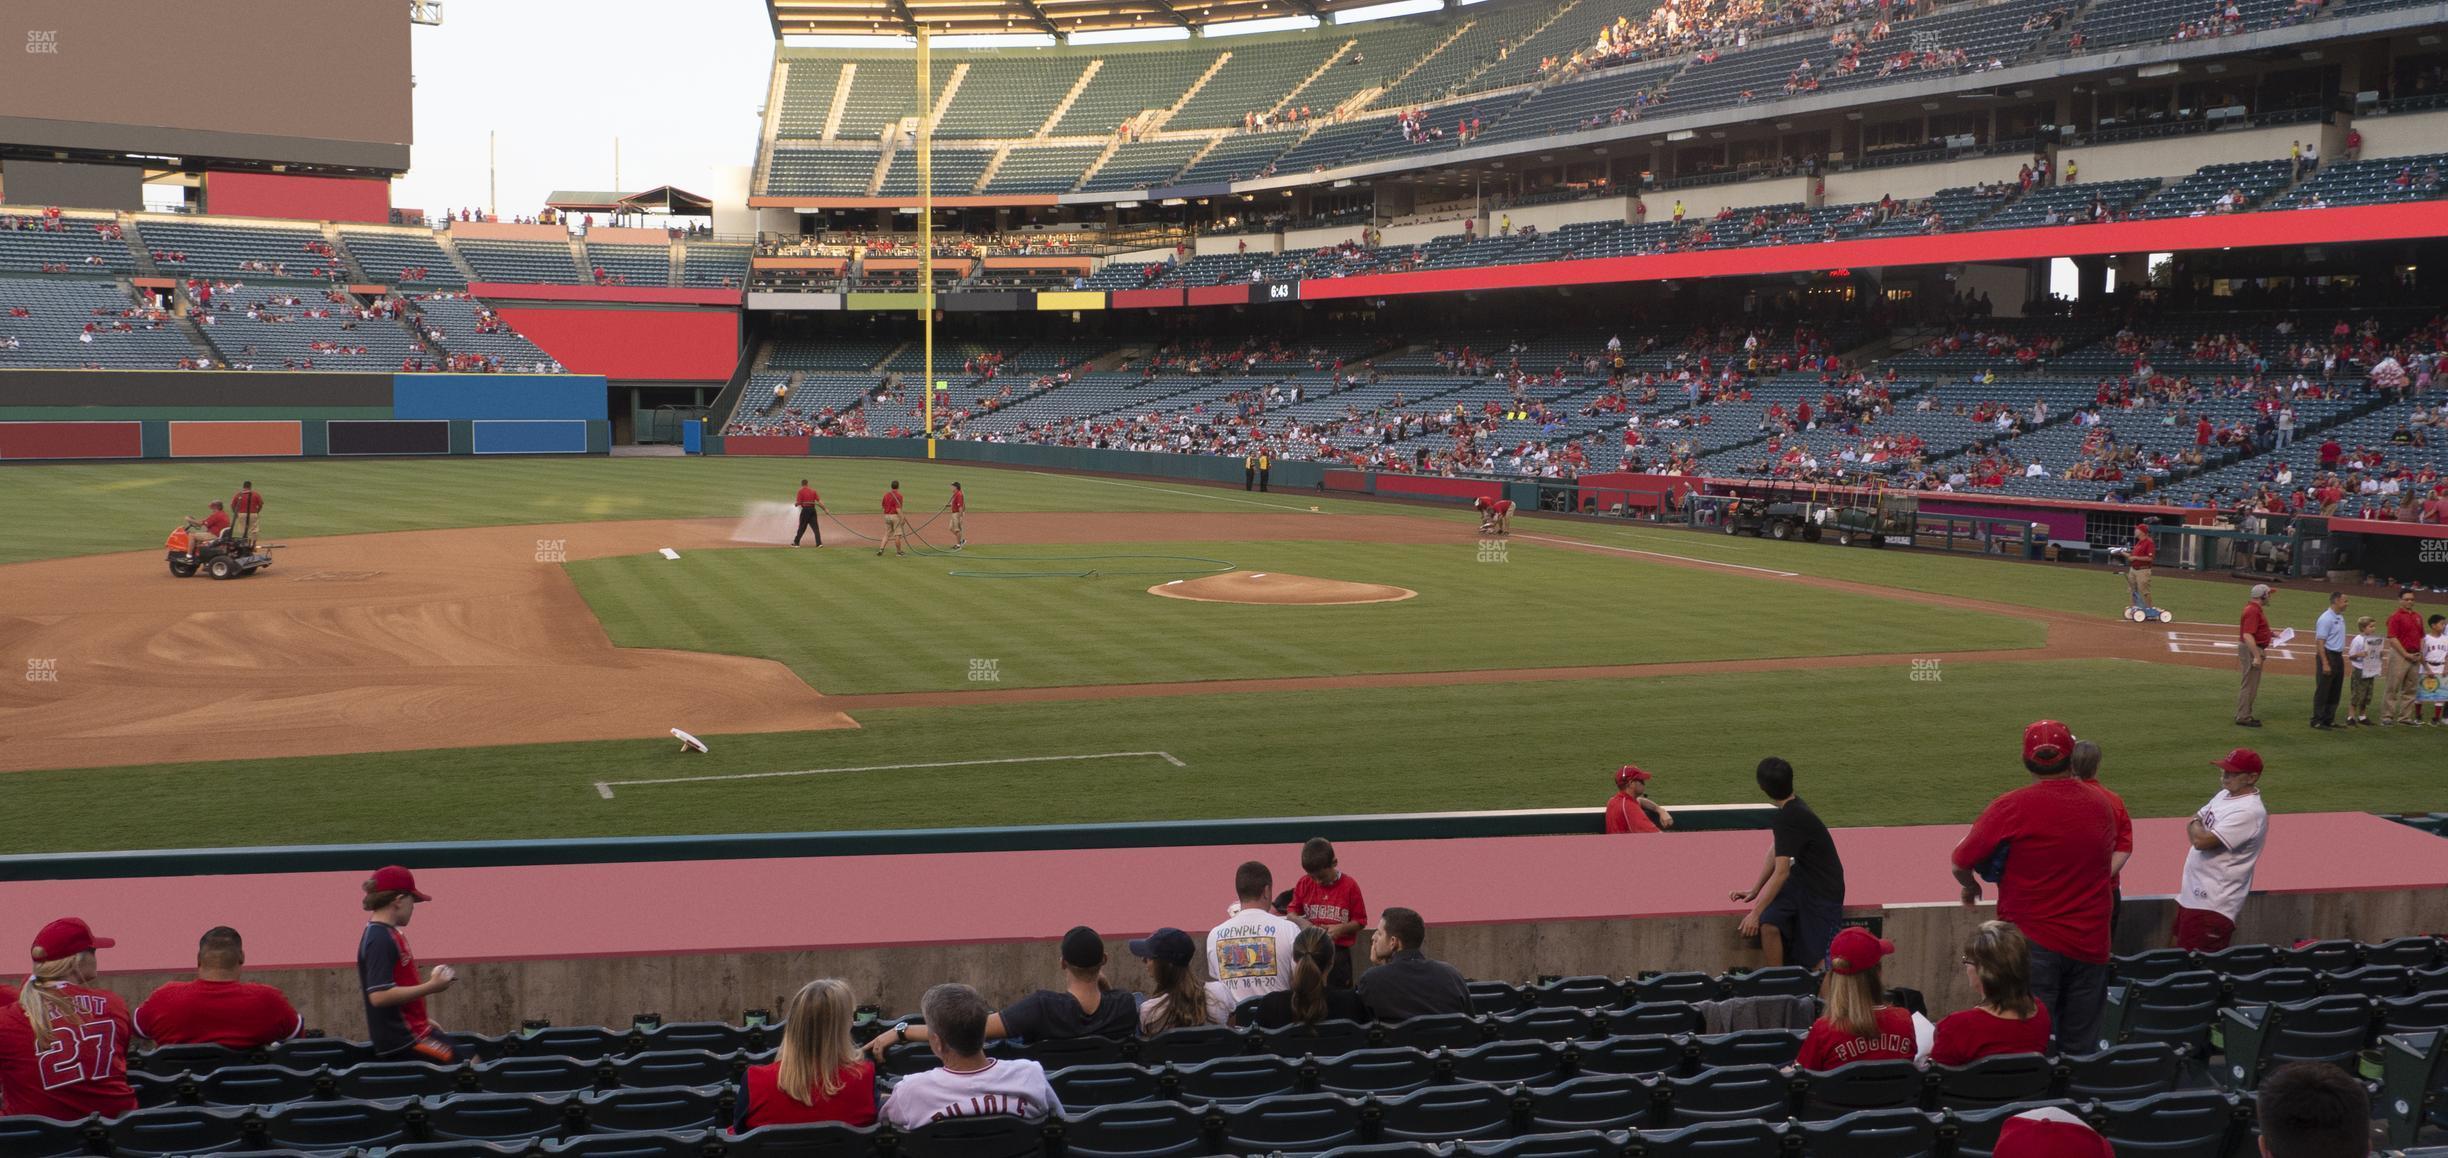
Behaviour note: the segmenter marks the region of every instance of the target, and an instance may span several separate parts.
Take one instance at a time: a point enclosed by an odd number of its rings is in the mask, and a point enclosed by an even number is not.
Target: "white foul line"
[[[1098,483],[1229,502],[1234,502],[1302,513],[1315,513],[1308,508],[1241,498],[1201,491],[1189,491],[1110,479],[1089,478],[1073,475],[1058,475],[1045,472],[1027,472],[1041,477],[1060,478],[1069,481]]]
[[[1711,566],[1750,571],[1781,577],[1798,577],[1798,573],[1706,559],[1577,540],[1530,535],[1518,536],[1525,540],[1562,544],[1601,550],[1665,558]]]
[[[1074,761],[1134,757],[1159,757],[1175,767],[1186,767],[1186,763],[1166,751],[1135,751],[1088,754],[985,759],[732,774],[651,779],[595,782],[594,787],[603,799],[614,799],[614,787],[757,779],[887,770],[898,770],[1044,762]]]

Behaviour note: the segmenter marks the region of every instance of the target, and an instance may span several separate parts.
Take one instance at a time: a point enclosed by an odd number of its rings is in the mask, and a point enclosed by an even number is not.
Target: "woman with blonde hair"
[[[130,1012],[119,995],[91,987],[98,974],[96,950],[114,946],[113,939],[96,937],[83,919],[62,917],[41,928],[32,945],[32,974],[11,1003],[0,1007],[0,1114],[76,1120],[95,1114],[114,1116],[136,1110],[138,1101],[126,1079],[127,1054],[135,1036]]]
[[[1962,1065],[1989,1055],[2047,1053],[2051,1035],[2050,1013],[2031,993],[2028,974],[2029,944],[2014,924],[1993,920],[1980,924],[1967,943],[1961,962],[1981,998],[1981,1005],[1950,1015],[1938,1024],[1929,1058],[1935,1064]]]
[[[1857,1061],[1915,1059],[1920,1052],[1916,1014],[1888,1004],[1879,964],[1896,949],[1894,944],[1857,926],[1844,928],[1834,936],[1826,959],[1821,992],[1824,1013],[1811,1024],[1796,1063],[1803,1070],[1824,1071]]]
[[[1289,988],[1262,996],[1250,1020],[1259,1029],[1277,1029],[1297,1025],[1313,1025],[1326,1020],[1370,1021],[1370,1012],[1354,990],[1329,988],[1327,983],[1336,952],[1332,935],[1322,928],[1313,926],[1302,929],[1294,940],[1292,973]]]
[[[863,1127],[877,1122],[876,1070],[850,1035],[857,1001],[846,981],[819,978],[809,982],[790,998],[784,1011],[781,1041],[775,1062],[749,1067],[743,1076],[733,1133],[778,1124],[837,1122]]]

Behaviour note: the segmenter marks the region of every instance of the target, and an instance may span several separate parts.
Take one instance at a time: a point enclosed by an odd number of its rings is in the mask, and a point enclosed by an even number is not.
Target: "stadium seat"
[[[1538,1007],[1563,1007],[1596,1010],[1623,1004],[1626,1000],[1625,989],[1612,979],[1601,976],[1579,976],[1555,979],[1529,988],[1525,991],[1532,1005]]]
[[[183,1072],[174,1074],[152,1074],[131,1070],[126,1075],[126,1079],[141,1108],[178,1104],[202,1104],[203,1100],[197,1089],[197,1079]],[[234,1067],[241,1070],[252,1069],[256,1067]]]
[[[2379,999],[2401,997],[2413,992],[2413,972],[2403,966],[2380,964],[2327,972],[2321,975],[2325,992],[2330,995],[2356,995]]]
[[[940,1118],[899,1136],[897,1153],[912,1158],[1029,1158],[1046,1153],[1047,1125],[999,1114],[995,1116]]]
[[[2265,944],[2232,945],[2225,949],[2198,955],[2201,968],[2222,975],[2235,975],[2259,972],[2263,970],[2296,964],[2279,947]]]
[[[1312,1025],[1297,1025],[1268,1030],[1252,1030],[1250,1036],[1251,1044],[1262,1051],[1288,1057],[1330,1057],[1375,1045],[1375,1034],[1370,1026],[1343,1019],[1331,1019]]]
[[[1312,1063],[1315,1088],[1348,1096],[1373,1095],[1387,1098],[1439,1083],[1443,1076],[1438,1061],[1431,1055],[1419,1050],[1389,1048],[1356,1051]]]
[[[1210,1025],[1166,1030],[1139,1043],[1137,1059],[1141,1064],[1151,1066],[1166,1064],[1185,1065],[1248,1054],[1250,1041],[1244,1032],[1227,1027]]]
[[[1062,1105],[1070,1110],[1166,1098],[1170,1075],[1161,1076],[1149,1068],[1130,1063],[1095,1066],[1074,1066],[1049,1073],[1049,1080]]]
[[[739,1057],[724,1056],[701,1050],[676,1050],[637,1054],[613,1060],[606,1068],[614,1086],[640,1088],[729,1084],[739,1080],[746,1066]]]
[[[261,1051],[241,1051],[214,1045],[170,1045],[132,1053],[129,1063],[129,1070],[164,1075],[173,1075],[184,1072],[205,1073],[227,1066],[260,1064],[270,1059]]]
[[[1212,1124],[1203,1112],[1174,1102],[1148,1102],[1092,1108],[1080,1113],[1068,1113],[1053,1127],[1058,1146],[1069,1158],[1166,1158],[1210,1152],[1210,1134],[1221,1129],[1220,1115]]]
[[[1245,1103],[1265,1098],[1301,1092],[1302,1063],[1274,1055],[1247,1055],[1218,1058],[1172,1068],[1167,1074],[1182,1100],[1192,1103]]]
[[[2321,975],[2311,969],[2298,967],[2282,967],[2253,973],[2225,977],[2228,1003],[2236,1005],[2256,1005],[2303,1000],[2318,996],[2323,992]]]
[[[2205,970],[2176,974],[2151,981],[2109,987],[2103,1024],[2103,1046],[2142,1041],[2160,1041],[2185,1047],[2198,1057],[2208,1053],[2209,1037],[2224,989],[2219,975]]]
[[[110,1152],[142,1158],[222,1152],[246,1148],[252,1131],[247,1112],[239,1108],[174,1106],[128,1113],[108,1123],[103,1132]]]
[[[2062,1055],[2059,1062],[2065,1071],[2063,1094],[2068,1097],[2089,1100],[2129,1100],[2176,1089],[2181,1080],[2187,1054],[2182,1047],[2163,1042],[2137,1042],[2091,1053]]]
[[[2219,1076],[2227,1088],[2246,1091],[2256,1088],[2267,1070],[2297,1061],[2327,1062],[2353,1072],[2357,1056],[2370,1040],[2375,1003],[2367,997],[2340,995],[2289,1003],[2221,1010],[2220,1019],[2224,1056]]]
[[[1336,1095],[1320,1093],[1270,1098],[1222,1111],[1222,1140],[1225,1147],[1237,1152],[1318,1151],[1362,1142],[1364,1122],[1358,1103]]]
[[[1691,1003],[1679,1001],[1645,1001],[1606,1012],[1608,1031],[1614,1035],[1696,1034],[1704,1029],[1702,1015]]]
[[[1793,1116],[1801,1079],[1773,1066],[1753,1065],[1701,1070],[1691,1075],[1666,1079],[1659,1088],[1667,1097],[1666,1112],[1672,1124],[1751,1117],[1781,1119]]]
[[[574,1155],[583,1158],[704,1158],[713,1142],[706,1131],[691,1130],[687,1131],[646,1131],[584,1135],[545,1144],[543,1153]]]
[[[1984,1057],[1962,1066],[1932,1065],[1930,1071],[1936,1108],[1949,1110],[1973,1110],[2045,1098],[2056,1092],[2066,1070],[2043,1054],[2002,1054]]]
[[[1940,1119],[1915,1109],[1861,1110],[1832,1118],[1798,1123],[1803,1154],[1817,1158],[1923,1158],[1940,1153]]]
[[[563,1136],[578,1121],[582,1106],[572,1095],[505,1094],[466,1094],[430,1101],[423,1107],[426,1131],[436,1140],[514,1141],[524,1139],[542,1139]]]
[[[1918,1107],[1932,1078],[1909,1060],[1856,1061],[1827,1071],[1799,1071],[1796,1076],[1802,1087],[1802,1117],[1809,1119],[1830,1119],[1859,1111]]]
[[[2411,1145],[2426,1129],[2448,1125],[2448,1033],[2433,1031],[2383,1036],[2379,1046],[2379,1086],[2374,1103],[2384,1121],[2389,1145],[2400,1147]]]
[[[2441,941],[2437,937],[2424,935],[2395,938],[2388,941],[2368,944],[2363,947],[2362,960],[2367,965],[2394,965],[2413,970],[2422,970],[2437,967],[2441,962]]]
[[[1691,1050],[1684,1039],[1657,1035],[1611,1037],[1601,1041],[1577,1045],[1572,1049],[1576,1073],[1630,1075],[1672,1075],[1684,1072],[1691,1064]],[[1790,1051],[1785,1060],[1792,1060]]]
[[[533,1031],[510,1035],[502,1039],[502,1051],[505,1056],[559,1056],[591,1061],[622,1053],[633,1052],[638,1042],[630,1031],[616,1031],[602,1027],[546,1027]]]
[[[2383,999],[2378,1002],[2377,1016],[2379,1024],[2378,1032],[2383,1034],[2417,1032],[2448,1029],[2448,991],[2431,991]]]
[[[1588,1130],[1534,1134],[1501,1141],[1466,1141],[1453,1148],[1453,1155],[1470,1158],[1617,1158],[1626,1152],[1631,1136],[1624,1132],[1611,1133]]]
[[[2168,948],[2148,950],[2133,954],[2113,957],[2111,961],[2111,983],[2122,984],[2159,980],[2174,974],[2198,970],[2203,967],[2196,955],[2188,950]]]
[[[1506,1138],[1515,1133],[1516,1112],[1515,1095],[1497,1087],[1484,1085],[1458,1085],[1420,1089],[1402,1095],[1377,1099],[1372,1105],[1378,1116],[1378,1134],[1385,1141],[1416,1142]]]
[[[1488,1023],[1481,1018],[1460,1014],[1436,1014],[1408,1019],[1381,1027],[1380,1034],[1384,1045],[1432,1050],[1439,1048],[1466,1049],[1490,1040]]]
[[[1316,1158],[1445,1158],[1451,1151],[1442,1146],[1424,1142],[1380,1142],[1338,1147],[1319,1154]]]
[[[1820,978],[1811,970],[1800,966],[1772,966],[1745,972],[1728,973],[1723,980],[1724,996],[1730,998],[1785,996],[1807,996],[1817,993]]]
[[[2137,1100],[2098,1103],[2100,1133],[2110,1141],[2120,1158],[2144,1154],[2153,1158],[2222,1158],[2242,1133],[2250,1113],[2249,1104],[2230,1094],[2213,1091],[2182,1091]]]
[[[531,1139],[511,1142],[494,1142],[479,1140],[459,1140],[412,1143],[383,1150],[384,1158],[396,1155],[406,1158],[497,1158],[504,1155],[519,1156],[541,1155],[547,1151],[543,1142]]]
[[[741,1052],[757,1052],[773,1047],[773,1036],[762,1027],[752,1028],[726,1022],[677,1022],[660,1025],[646,1035],[644,1049],[651,1052],[700,1050],[719,1055]]]
[[[1787,1065],[1795,1061],[1806,1033],[1800,1030],[1748,1030],[1725,1034],[1696,1036],[1690,1039],[1697,1065],[1707,1067],[1762,1064]]]
[[[1037,1061],[1049,1071],[1073,1065],[1099,1065],[1129,1060],[1122,1041],[1099,1036],[1051,1039],[1007,1047],[1010,1057]],[[1194,1053],[1189,1039],[1185,1039],[1183,1053]],[[918,1043],[920,1052],[933,1056],[923,1044]],[[898,1052],[903,1046],[894,1046],[890,1052]],[[1144,1044],[1153,1044],[1164,1036]],[[920,1068],[936,1068],[929,1064]],[[1143,1044],[1142,1060],[1146,1057]],[[1193,1057],[1178,1060],[1197,1060]]]
[[[265,1062],[299,1070],[322,1068],[337,1070],[376,1060],[369,1043],[330,1038],[302,1037],[279,1043],[266,1051]]]
[[[1955,1131],[1955,1153],[1958,1158],[1988,1158],[1995,1147],[1998,1135],[2007,1120],[2022,1113],[2045,1107],[2058,1109],[2080,1116],[2083,1108],[2075,1102],[2066,1099],[2020,1103],[1986,1109],[1949,1113],[1945,1118]]]
[[[1708,974],[1688,971],[1659,973],[1641,976],[1627,984],[1626,989],[1633,1000],[1639,1002],[1677,1001],[1686,1003],[1717,999],[1722,995],[1719,980]]]
[[[1483,980],[1468,982],[1467,987],[1471,997],[1474,1012],[1484,1015],[1510,1013],[1531,1007],[1531,999],[1521,988],[1502,981]]]
[[[229,1067],[187,1079],[187,1086],[195,1101],[208,1105],[273,1105],[319,1096],[329,1096],[332,1091],[331,1077],[322,1070],[302,1071],[283,1066],[262,1065]]]
[[[878,1065],[879,1078],[899,1078],[940,1067],[940,1060],[926,1042],[900,1042],[887,1048]],[[1100,1038],[1080,1039],[1094,1044],[1090,1048],[1095,1052],[1106,1056],[1077,1060],[1072,1064],[1111,1064],[1124,1060],[1119,1044]],[[1007,1051],[1017,1056],[1018,1050]],[[989,1052],[998,1052],[991,1046]]]
[[[852,1127],[836,1123],[768,1126],[723,1138],[723,1158],[872,1158],[879,1153],[876,1127]]]
[[[1553,1042],[1495,1041],[1448,1054],[1454,1079],[1459,1081],[1539,1087],[1555,1084],[1570,1076],[1571,1066],[1564,1047]]]
[[[562,1056],[507,1056],[473,1066],[474,1090],[488,1093],[563,1093],[595,1088],[599,1083],[600,1065]],[[348,1096],[382,1097],[395,1095],[367,1093]],[[438,1091],[417,1090],[412,1092],[425,1093]],[[363,1071],[374,1067],[360,1066]]]
[[[628,1088],[584,1094],[578,1099],[579,1123],[585,1132],[600,1133],[701,1130],[728,1125],[734,1112],[734,1092],[727,1088],[692,1088],[675,1086],[656,1088]]]
[[[408,1140],[408,1124],[404,1111],[397,1105],[381,1105],[352,1100],[297,1102],[274,1108],[263,1117],[263,1136],[272,1146],[311,1150],[344,1150],[391,1146]]]
[[[81,1156],[91,1153],[86,1144],[86,1130],[101,1129],[96,1118],[63,1121],[22,1115],[0,1117],[0,1153],[27,1158],[64,1158],[71,1155]]]
[[[463,1079],[472,1079],[473,1067],[447,1067],[423,1062],[393,1061],[363,1063],[332,1074],[334,1096],[353,1099],[382,1100],[424,1096],[442,1096],[466,1090]]]
[[[2334,973],[2354,968],[2362,961],[2362,947],[2355,941],[2348,939],[2323,939],[2281,949],[2281,956],[2291,965],[2321,973]]]
[[[1626,1075],[1594,1075],[1567,1080],[1531,1093],[1524,1127],[1530,1132],[1635,1130],[1652,1122],[1659,1089],[1655,1080]],[[1730,1114],[1722,1116],[1758,1116],[1753,1114]]]

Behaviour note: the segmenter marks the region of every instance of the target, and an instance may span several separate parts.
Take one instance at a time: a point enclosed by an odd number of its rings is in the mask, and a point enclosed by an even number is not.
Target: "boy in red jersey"
[[[114,946],[114,939],[95,937],[85,920],[71,917],[53,921],[39,930],[31,949],[33,974],[11,1004],[0,1007],[0,1115],[24,1115],[72,1121],[96,1114],[115,1116],[138,1109],[138,1100],[126,1080],[127,1053],[134,1037],[131,1015],[120,996],[92,987],[98,972],[96,950]]]
[[[1358,932],[1366,926],[1369,914],[1357,880],[1340,872],[1333,844],[1322,836],[1305,842],[1299,858],[1305,875],[1296,882],[1286,915],[1325,929],[1333,938],[1336,948],[1335,960],[1327,978],[1330,987],[1348,989],[1353,985],[1352,953]]]
[[[300,1015],[278,988],[240,980],[245,958],[242,940],[236,930],[223,926],[208,930],[199,941],[196,980],[167,983],[156,989],[135,1012],[134,1025],[139,1035],[160,1044],[215,1044],[242,1051],[295,1037],[303,1027]]]
[[[385,866],[363,882],[363,907],[371,915],[358,951],[358,966],[371,1045],[379,1058],[449,1064],[457,1060],[457,1051],[448,1038],[434,1027],[427,1013],[425,998],[447,990],[455,981],[455,971],[446,965],[435,966],[422,982],[402,929],[409,923],[417,904],[432,899],[417,890],[412,873],[402,866]]]

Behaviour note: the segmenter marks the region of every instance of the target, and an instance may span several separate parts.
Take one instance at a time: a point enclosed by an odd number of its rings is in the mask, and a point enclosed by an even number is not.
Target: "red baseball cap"
[[[1622,788],[1632,782],[1646,782],[1652,779],[1652,775],[1634,765],[1626,764],[1619,769],[1615,776],[1617,787]]]
[[[393,865],[380,868],[366,881],[365,888],[369,893],[392,892],[406,893],[419,902],[429,902],[432,898],[418,891],[411,871],[405,867]]]
[[[39,931],[31,947],[31,960],[41,963],[61,960],[89,950],[114,947],[115,939],[96,937],[87,922],[81,918],[67,917],[52,921]]]
[[[2027,765],[2046,771],[2057,771],[2065,767],[2070,760],[2074,737],[2066,724],[2053,720],[2040,720],[2026,727],[2023,742],[2023,759]]]
[[[1840,975],[1853,975],[1877,967],[1885,956],[1895,952],[1894,942],[1874,936],[1862,926],[1849,926],[1838,932],[1831,942],[1828,952],[1829,969]]]
[[[2214,762],[2214,766],[2228,772],[2255,775],[2261,774],[2264,770],[2262,758],[2252,749],[2239,747],[2234,749],[2222,760]]]

